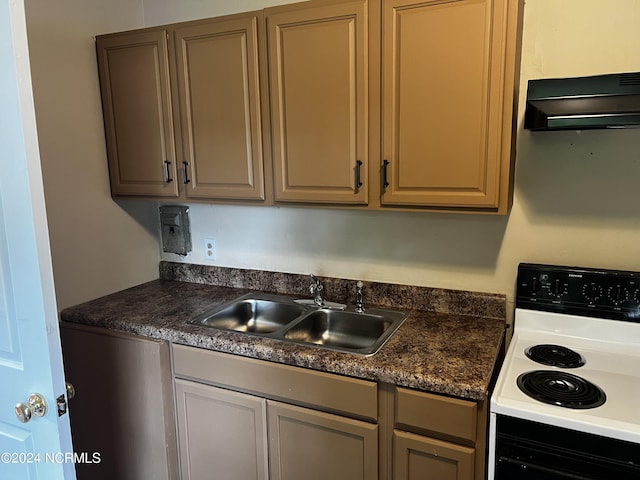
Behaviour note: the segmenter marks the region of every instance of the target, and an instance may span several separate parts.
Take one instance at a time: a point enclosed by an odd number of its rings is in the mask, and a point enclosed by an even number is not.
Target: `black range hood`
[[[640,72],[572,78],[531,80],[528,83],[524,128],[531,130],[576,130],[601,128],[623,128],[640,127]]]

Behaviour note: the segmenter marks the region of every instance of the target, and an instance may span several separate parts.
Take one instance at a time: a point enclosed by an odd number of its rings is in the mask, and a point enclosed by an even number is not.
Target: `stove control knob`
[[[560,296],[564,293],[565,293],[565,285],[560,279],[556,279],[550,283],[550,290],[552,294],[559,297]]]
[[[528,286],[530,292],[535,294],[539,292],[541,289],[541,284],[538,278],[534,277],[529,281]]]
[[[627,289],[618,284],[609,288],[608,295],[613,302],[616,305],[628,299],[628,293]]]
[[[601,287],[594,283],[590,283],[585,285],[583,289],[583,294],[585,298],[591,302],[593,302],[599,299],[601,295]]]

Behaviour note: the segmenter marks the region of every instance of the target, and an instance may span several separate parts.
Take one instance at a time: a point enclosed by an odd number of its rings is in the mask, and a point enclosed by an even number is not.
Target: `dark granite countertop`
[[[153,281],[76,306],[61,311],[61,320],[120,331],[192,346],[365,379],[390,383],[419,390],[473,400],[484,400],[504,336],[504,318],[422,310],[412,308],[406,321],[375,355],[369,357],[296,344],[230,331],[219,330],[186,323],[189,319],[215,306],[255,289],[178,281],[166,272],[162,276],[174,279]]]

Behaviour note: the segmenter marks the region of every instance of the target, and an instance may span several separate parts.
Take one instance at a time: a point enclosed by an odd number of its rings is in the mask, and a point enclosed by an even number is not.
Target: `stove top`
[[[640,274],[536,265],[520,265],[513,335],[491,399],[490,412],[617,439],[640,443],[640,326],[637,313],[640,309]]]
[[[640,443],[640,364],[640,325],[633,324],[634,335],[629,335],[629,339],[636,337],[637,344],[602,341],[557,332],[532,330],[521,328],[515,330],[491,400],[492,412],[596,434]],[[572,409],[541,401],[526,395],[518,385],[518,377],[531,371],[546,371],[570,373],[595,385],[604,393],[606,400],[601,405],[586,409]],[[526,356],[525,351],[532,346],[551,340],[578,352],[585,360],[584,366],[574,369],[555,367],[539,368],[542,366]],[[562,315],[542,312],[548,321],[555,324],[563,319]],[[537,317],[536,325],[540,323]]]

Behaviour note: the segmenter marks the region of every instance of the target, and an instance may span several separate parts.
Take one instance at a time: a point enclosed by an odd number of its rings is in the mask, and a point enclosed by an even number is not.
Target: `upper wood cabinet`
[[[168,38],[165,29],[156,31],[134,32],[124,35],[97,37],[97,49],[112,194],[117,195],[138,195],[178,197],[178,188],[170,87]]]
[[[243,17],[184,26],[175,30],[176,51],[181,133],[183,183],[187,197],[231,199],[264,200],[265,196],[262,150],[262,122],[261,117],[258,42],[258,29],[262,16],[252,15]]]
[[[98,50],[113,195],[142,195],[259,203],[330,205],[374,209],[399,209],[506,213],[511,205],[513,172],[514,95],[517,78],[523,0],[315,0],[269,8],[262,11],[98,37]]]
[[[517,39],[521,0],[373,0],[366,2],[315,3],[287,5],[266,11],[274,172],[274,198],[276,202],[323,203],[453,211],[458,210],[505,213],[510,205],[514,84],[517,76]]]
[[[382,167],[383,183],[381,201],[382,205],[479,209],[506,212],[509,201],[513,96],[516,65],[516,41],[518,2],[509,0],[467,0],[445,1],[383,0],[382,5]]]
[[[367,204],[368,199],[367,173],[368,169],[367,137],[368,133],[367,6],[365,1],[319,6],[290,5],[266,11],[274,176],[274,196],[276,201],[314,203]]]
[[[97,44],[109,162],[113,195],[147,196],[262,201],[266,199],[259,54],[259,45],[266,43],[258,38],[263,29],[261,12],[257,12],[134,32],[98,36]]]

